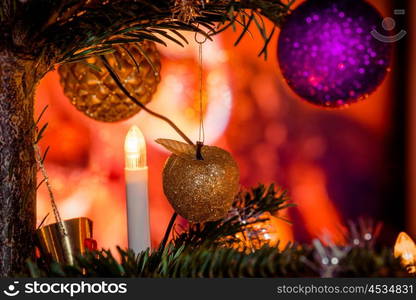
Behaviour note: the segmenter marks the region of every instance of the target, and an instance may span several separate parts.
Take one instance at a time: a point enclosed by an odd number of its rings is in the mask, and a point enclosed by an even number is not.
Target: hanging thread
[[[205,139],[204,121],[203,102],[203,62],[202,43],[199,43],[199,78],[200,82],[199,83],[200,87],[199,94],[199,108],[200,116],[199,137],[199,141],[203,143],[204,143]]]
[[[202,148],[204,144],[205,140],[204,120],[203,101],[203,43],[205,43],[207,39],[206,35],[204,39],[205,40],[199,41],[197,37],[198,33],[199,32],[195,32],[195,36],[194,38],[199,47],[198,57],[199,63],[199,137],[197,142],[196,153],[196,159],[199,160],[203,160],[202,152]]]
[[[198,51],[199,71],[199,119],[200,117],[199,124],[199,142],[204,143],[205,141],[204,117],[203,100],[203,49],[203,45],[206,41],[208,37],[204,36],[204,39],[201,41],[198,40],[198,34],[199,33],[195,32],[195,40],[199,47]]]

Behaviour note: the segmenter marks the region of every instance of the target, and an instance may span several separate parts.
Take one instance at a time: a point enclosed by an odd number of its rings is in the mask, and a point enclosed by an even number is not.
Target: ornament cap
[[[197,160],[204,160],[203,156],[202,155],[202,147],[204,146],[203,142],[199,141],[198,140],[196,147],[196,156]]]

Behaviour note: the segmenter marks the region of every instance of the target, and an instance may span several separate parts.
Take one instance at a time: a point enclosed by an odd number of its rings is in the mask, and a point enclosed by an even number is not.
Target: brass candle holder
[[[76,256],[84,254],[87,249],[86,241],[91,241],[93,238],[93,223],[90,219],[83,217],[66,220],[61,223],[67,233],[64,237],[61,232],[59,223],[55,223],[41,227],[36,231],[36,235],[40,251],[42,256],[49,257],[60,263],[72,265],[74,262]]]

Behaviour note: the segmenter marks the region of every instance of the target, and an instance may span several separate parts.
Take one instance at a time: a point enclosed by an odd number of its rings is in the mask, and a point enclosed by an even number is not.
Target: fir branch
[[[99,0],[95,1],[79,0],[28,0],[24,2],[20,1],[6,0],[0,8],[0,27],[4,32],[9,31],[11,35],[17,38],[5,41],[4,46],[11,48],[22,47],[22,52],[35,57],[43,54],[52,57],[55,63],[62,63],[97,54],[110,49],[112,43],[138,42],[148,39],[152,39],[163,44],[163,39],[171,39],[167,36],[175,35],[179,30],[197,32],[209,36],[222,32],[224,28],[238,24],[243,27],[242,33],[239,39],[247,33],[251,22],[244,22],[246,10],[268,17],[277,27],[289,12],[293,0],[212,0],[204,4],[200,3],[197,9],[200,14],[188,22],[184,22],[174,16],[175,8],[174,2],[169,0],[138,0],[134,1],[118,0],[107,1]],[[266,41],[270,34],[263,34],[268,30],[261,20],[259,29]]]
[[[358,246],[353,248],[345,258],[340,262],[341,270],[339,277],[358,277],[360,273],[362,277],[409,277],[410,275],[400,263],[400,259],[393,256],[393,250],[390,248],[384,247],[378,250]]]
[[[304,245],[288,244],[282,251],[277,247],[266,246],[248,253],[235,249],[234,244],[236,240],[232,239],[237,232],[241,232],[252,222],[261,222],[261,215],[267,212],[273,214],[289,206],[285,192],[272,186],[268,187],[261,185],[248,191],[241,192],[234,203],[229,217],[224,220],[189,226],[188,231],[175,235],[170,243],[151,252],[149,250],[136,254],[130,250],[124,250],[117,247],[117,258],[108,250],[89,252],[82,256],[77,257],[73,265],[65,265],[52,261],[47,257],[43,257],[35,261],[28,261],[26,273],[16,275],[38,277],[138,277],[161,278],[190,277],[194,278],[203,277],[211,278],[226,277],[317,277],[322,276],[320,270],[308,262],[314,261],[324,252],[330,254],[334,246],[320,244],[320,248]],[[331,276],[346,277],[409,277],[406,268],[402,266],[400,260],[394,257],[392,248],[373,247],[373,244],[357,245],[350,244],[346,246],[347,250],[337,265],[337,272],[332,272]],[[364,232],[368,231],[367,227],[363,227]]]
[[[130,250],[126,251],[118,248],[119,260],[108,250],[87,253],[83,256],[77,258],[75,264],[71,266],[62,265],[55,262],[35,261],[27,261],[27,273],[20,276],[43,277],[138,277],[161,278],[176,278],[180,277],[193,278],[248,277],[262,278],[267,277],[319,277],[318,272],[304,263],[304,259],[310,259],[314,254],[313,248],[308,246],[292,245],[288,246],[283,250],[267,246],[248,254],[230,248],[210,246],[201,246],[197,248],[176,247],[171,243],[162,251],[150,252],[146,251],[136,255]],[[359,247],[352,249],[340,263],[341,272],[336,275],[342,277],[410,277],[407,271],[400,264],[400,260],[393,258],[392,249],[386,248],[379,250],[372,250]]]
[[[196,247],[205,244],[222,246],[227,245],[229,246],[242,241],[235,235],[240,232],[244,232],[246,228],[254,224],[268,221],[267,217],[260,217],[267,212],[274,216],[279,211],[294,206],[294,205],[288,202],[289,200],[285,191],[272,185],[267,188],[262,184],[248,191],[241,191],[237,196],[227,218],[221,220],[199,224],[192,224],[180,232],[176,231],[174,242],[176,246],[189,245]]]

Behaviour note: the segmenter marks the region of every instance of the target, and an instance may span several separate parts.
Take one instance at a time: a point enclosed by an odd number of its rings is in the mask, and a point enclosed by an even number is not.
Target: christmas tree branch
[[[176,234],[171,242],[167,243],[168,230],[161,247],[152,252],[146,251],[136,254],[129,250],[118,249],[119,260],[108,250],[90,252],[78,257],[72,266],[49,262],[42,259],[35,262],[29,261],[27,273],[20,276],[45,277],[154,277],[158,278],[183,277],[206,277],[210,278],[225,277],[319,277],[329,273],[324,271],[330,267],[332,277],[409,277],[406,268],[402,266],[400,260],[394,257],[392,248],[374,247],[373,242],[368,241],[365,234],[369,229],[362,228],[356,232],[362,232],[364,236],[353,234],[348,245],[342,248],[343,256],[336,256],[338,265],[322,264],[322,251],[326,255],[334,254],[334,246],[318,243],[320,246],[289,244],[283,249],[266,245],[250,252],[240,249],[237,234],[246,230],[249,225],[263,222],[262,214],[267,213],[275,214],[289,205],[284,192],[272,186],[266,187],[261,185],[248,191],[242,191],[236,199],[229,216],[223,220],[192,225],[184,232]],[[173,217],[168,227],[172,227],[174,222]],[[356,239],[360,240],[357,246]]]
[[[159,248],[161,252],[162,251],[165,249],[167,243],[176,219],[178,214],[175,212],[174,212],[171,218],[169,223],[162,241]]]
[[[0,8],[0,30],[11,34],[4,35],[1,47],[17,50],[23,54],[34,57],[45,56],[50,57],[52,62],[61,63],[82,59],[92,55],[99,55],[111,50],[111,45],[151,40],[161,44],[165,44],[164,39],[174,40],[179,43],[185,40],[178,31],[187,31],[198,32],[208,37],[217,34],[230,27],[236,29],[236,24],[241,25],[243,29],[240,39],[249,32],[248,28],[253,20],[266,43],[271,38],[262,19],[262,15],[269,19],[278,27],[290,10],[293,0],[224,0],[196,1],[198,13],[188,22],[178,17],[177,8],[172,0],[143,0],[137,1],[115,0],[110,1],[64,0],[49,1],[43,0],[28,0],[24,1],[8,0],[3,2]],[[262,53],[266,53],[263,48]]]
[[[177,247],[183,245],[200,246],[204,244],[211,245],[229,246],[235,244],[244,242],[237,237],[237,233],[244,232],[246,229],[254,224],[267,222],[268,218],[263,215],[269,213],[274,216],[278,211],[295,206],[287,201],[289,200],[285,191],[281,189],[276,189],[274,185],[267,187],[260,185],[247,191],[242,191],[237,195],[232,207],[227,218],[216,221],[199,224],[192,224],[182,230],[182,232],[177,232],[173,240]]]
[[[73,266],[63,265],[53,262],[48,264],[40,261],[35,262],[29,261],[27,272],[20,276],[43,277],[137,277],[160,278],[177,278],[181,277],[190,278],[233,278],[252,277],[256,278],[295,277],[319,277],[320,275],[315,269],[304,263],[305,259],[311,260],[314,255],[314,249],[306,245],[291,245],[282,250],[266,246],[254,252],[248,254],[229,248],[205,245],[194,249],[181,247],[176,247],[172,244],[168,244],[164,251],[143,252],[136,255],[130,251],[126,251],[118,248],[119,260],[108,250],[87,253],[83,256],[78,257]],[[358,278],[369,277],[410,277],[406,270],[392,254],[392,249],[386,248],[379,250],[354,247],[339,264],[340,273],[335,274],[339,277]]]

